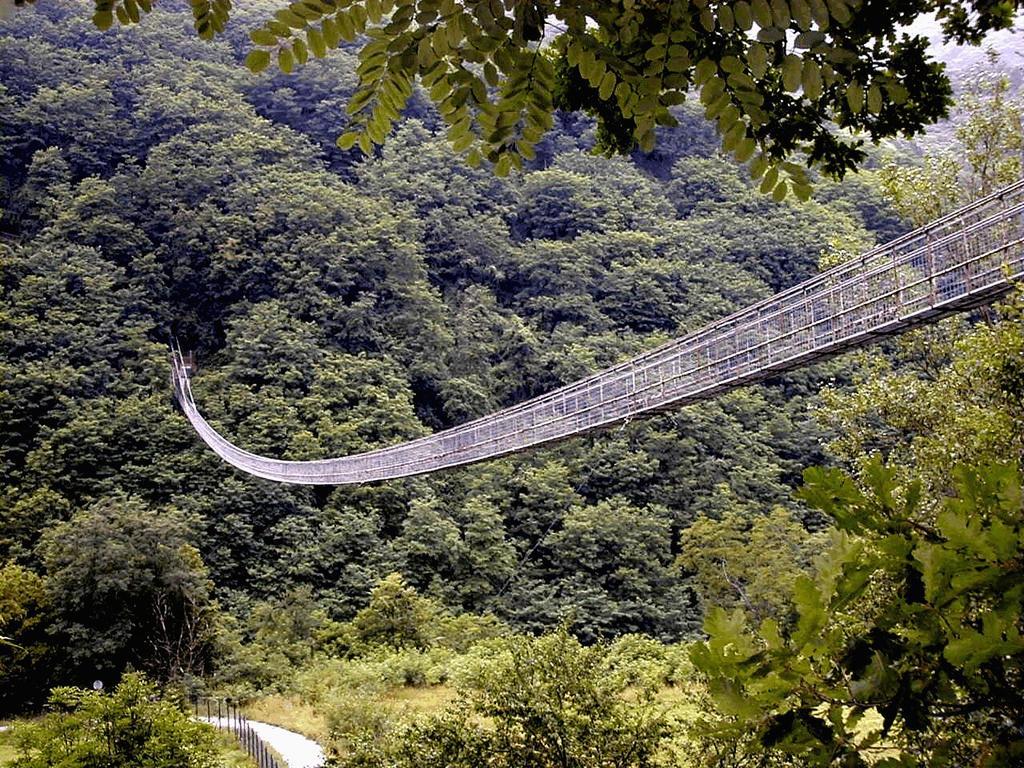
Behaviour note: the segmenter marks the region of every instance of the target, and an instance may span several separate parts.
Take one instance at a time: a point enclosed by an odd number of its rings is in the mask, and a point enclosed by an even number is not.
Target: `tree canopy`
[[[358,144],[367,155],[374,144],[382,144],[410,100],[417,80],[428,92],[448,127],[449,144],[472,164],[489,161],[501,175],[535,156],[537,143],[552,126],[554,110],[582,110],[597,117],[599,146],[607,151],[652,150],[656,127],[676,124],[675,106],[697,92],[706,118],[714,123],[724,151],[746,164],[763,191],[781,199],[790,191],[804,199],[811,191],[804,164],[839,178],[865,161],[864,140],[914,135],[948,114],[952,90],[942,65],[929,56],[927,38],[906,30],[916,19],[935,14],[948,40],[978,44],[987,32],[1012,27],[1020,0],[933,0],[881,3],[864,0],[556,0],[299,0],[277,6],[250,34],[252,47],[245,61],[255,73],[275,63],[285,73],[346,43],[359,44],[358,88],[347,103],[352,122],[338,140],[343,149]],[[139,22],[154,0],[95,0],[94,23],[102,29]],[[232,9],[229,0],[194,0],[191,4],[197,34],[208,39],[224,32]]]

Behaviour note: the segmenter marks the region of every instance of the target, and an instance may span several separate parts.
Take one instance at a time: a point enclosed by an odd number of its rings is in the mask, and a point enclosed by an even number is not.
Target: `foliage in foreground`
[[[694,648],[693,661],[706,676],[721,718],[705,725],[719,738],[745,742],[750,752],[775,751],[798,757],[807,766],[863,766],[884,754],[884,766],[1019,765],[1024,756],[1024,699],[1024,524],[1020,471],[1007,463],[955,470],[954,491],[934,515],[928,513],[917,482],[898,494],[894,471],[877,461],[867,467],[864,491],[839,470],[808,470],[802,496],[831,517],[836,527],[832,548],[821,558],[815,578],[802,577],[796,582],[797,622],[792,634],[782,635],[773,619],[754,630],[747,626],[743,612],[713,611],[706,624],[710,639]],[[873,713],[881,714],[881,728],[867,730],[860,725]]]
[[[366,154],[384,140],[421,82],[447,124],[450,144],[476,164],[486,159],[502,174],[534,157],[536,144],[553,125],[554,109],[584,110],[599,118],[599,134],[607,150],[653,149],[655,126],[675,124],[670,109],[698,89],[708,119],[714,121],[725,151],[751,166],[752,175],[779,200],[791,189],[803,199],[811,192],[804,168],[789,161],[798,155],[838,177],[864,162],[863,141],[839,136],[834,125],[878,139],[901,134],[911,136],[945,116],[952,88],[941,66],[928,56],[928,39],[903,32],[915,19],[936,13],[948,37],[977,44],[988,30],[1012,27],[1019,1],[941,0],[876,4],[852,0],[758,0],[640,3],[599,0],[539,0],[517,3],[422,0],[305,0],[282,6],[249,36],[255,47],[246,58],[251,70],[262,71],[274,60],[285,73],[346,43],[360,43],[359,89],[347,105],[356,127],[338,140],[345,149],[358,143]],[[96,0],[93,20],[100,29],[138,22],[154,3],[149,0]],[[225,29],[232,4],[220,1],[191,3],[198,34],[209,39]],[[545,48],[545,39],[558,32],[556,45]]]
[[[156,686],[137,674],[127,674],[111,694],[75,688],[57,688],[52,691],[48,704],[49,713],[37,722],[20,725],[17,730],[20,755],[14,764],[14,768],[213,768],[218,765],[216,733],[208,726],[195,722],[171,703],[160,699]]]

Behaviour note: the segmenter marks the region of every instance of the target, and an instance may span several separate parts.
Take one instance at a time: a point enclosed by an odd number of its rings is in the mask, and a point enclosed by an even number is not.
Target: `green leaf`
[[[742,609],[737,608],[730,612],[716,605],[708,611],[704,624],[704,629],[709,637],[708,643],[711,650],[719,655],[731,657],[735,660],[745,660],[756,652],[746,631],[746,617]]]
[[[112,10],[105,10],[103,11],[97,11],[92,18],[93,24],[99,29],[104,31],[109,29],[113,26],[114,16]]]
[[[742,62],[735,56],[725,56],[719,61],[719,66],[722,71],[731,74],[733,74],[741,72],[743,68]]]
[[[750,177],[755,180],[762,178],[769,168],[769,161],[765,154],[760,154],[752,161],[749,167]]]
[[[757,148],[757,144],[755,140],[751,138],[747,138],[739,143],[734,154],[735,159],[739,162],[744,163],[748,161],[753,155]]]
[[[719,27],[720,26],[724,32],[731,32],[735,25],[735,18],[733,9],[728,4],[723,4],[719,6],[717,15]]]
[[[788,54],[784,59],[781,66],[783,84],[785,89],[790,92],[795,92],[799,90],[801,86],[801,78],[803,61],[800,56],[793,54]]]
[[[694,80],[697,85],[702,85],[719,70],[716,62],[706,58],[698,62],[695,69]]]
[[[307,21],[290,9],[280,9],[274,12],[275,18],[287,26],[294,29],[304,29],[307,25]]]
[[[512,157],[508,154],[503,154],[495,164],[494,169],[495,174],[500,177],[504,177],[508,176],[512,168]]]
[[[133,23],[139,23],[140,19],[140,12],[138,4],[133,0],[123,0],[123,6],[128,16],[129,20]]]
[[[786,0],[772,0],[771,5],[774,26],[784,30],[789,26],[791,18],[789,5]]]
[[[759,79],[763,78],[767,70],[768,56],[767,49],[761,43],[753,42],[747,52],[747,59],[752,73],[755,78]]]
[[[325,43],[329,48],[333,49],[338,47],[340,40],[340,31],[337,25],[333,19],[327,18],[322,23],[321,27],[322,33]]]
[[[759,702],[744,695],[742,687],[735,681],[730,679],[718,678],[711,681],[709,685],[709,690],[717,707],[723,714],[745,720],[752,720],[758,718],[761,714],[761,706]]]
[[[307,42],[310,50],[316,58],[325,58],[327,51],[327,45],[321,31],[311,27],[307,32]]]
[[[803,66],[801,80],[805,96],[812,101],[816,101],[821,97],[822,91],[822,80],[820,68],[814,61],[809,60],[805,60]]]
[[[338,137],[336,144],[342,150],[349,150],[354,147],[359,139],[360,134],[357,132],[347,132]]]
[[[869,112],[873,114],[880,114],[882,107],[882,96],[880,87],[877,83],[873,83],[869,88],[867,94],[867,104]]]
[[[733,8],[733,12],[736,26],[743,31],[751,29],[753,22],[753,17],[751,8],[749,4],[746,0],[740,0]]]
[[[848,6],[844,0],[826,0],[831,17],[844,26],[850,23],[852,17]]]
[[[295,62],[292,52],[286,48],[282,48],[278,53],[278,67],[283,73],[288,74],[293,71]]]
[[[254,44],[266,46],[272,46],[277,45],[278,37],[267,29],[257,29],[250,32],[250,38]]]
[[[353,42],[356,38],[357,34],[355,30],[354,22],[349,14],[342,12],[337,15],[335,20],[340,35],[342,39],[349,42]]]
[[[772,27],[774,21],[771,6],[767,0],[753,0],[751,5],[754,19],[760,28]]]
[[[812,188],[807,185],[802,185],[794,183],[792,186],[792,190],[795,196],[802,202],[806,202],[812,197]]]
[[[810,6],[806,0],[790,0],[790,8],[792,15],[798,26],[802,31],[807,32],[810,28],[813,20]]]
[[[828,29],[830,21],[830,15],[828,9],[824,0],[808,0],[813,19],[818,26],[820,30],[824,30]]]
[[[786,38],[786,34],[785,30],[775,27],[768,27],[758,30],[757,39],[762,42],[775,44],[784,41]]]
[[[271,61],[271,55],[269,51],[256,49],[249,52],[245,60],[245,64],[250,71],[254,73],[258,73],[266,69],[269,65]]]
[[[796,628],[793,635],[793,642],[799,649],[810,643],[813,639],[818,638],[827,619],[824,600],[815,583],[808,576],[802,575],[796,579],[794,586],[794,602],[798,611],[798,618]]]
[[[862,110],[864,103],[864,91],[862,86],[854,79],[847,88],[846,93],[846,99],[851,112],[858,113]]]

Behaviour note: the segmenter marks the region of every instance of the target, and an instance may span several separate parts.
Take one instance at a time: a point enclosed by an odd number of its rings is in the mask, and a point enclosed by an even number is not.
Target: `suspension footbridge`
[[[465,424],[394,446],[342,457],[307,461],[291,461],[255,455],[235,445],[218,433],[199,412],[192,393],[189,366],[179,348],[172,352],[174,393],[186,417],[204,442],[225,461],[250,474],[273,481],[310,485],[342,485],[406,477],[491,459],[582,434],[644,415],[706,400],[724,392],[839,353],[987,303],[1010,291],[1015,281],[1024,278],[1024,184],[1024,179],[908,234],[686,336],[546,394]]]

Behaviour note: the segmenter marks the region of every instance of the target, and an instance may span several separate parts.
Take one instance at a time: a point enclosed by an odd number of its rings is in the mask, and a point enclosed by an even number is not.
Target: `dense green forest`
[[[168,347],[173,338],[197,355],[196,398],[219,430],[250,451],[293,459],[345,455],[443,429],[544,392],[677,336],[814,274],[820,266],[892,238],[993,183],[1020,177],[1020,108],[1000,81],[981,78],[952,123],[961,147],[922,164],[905,145],[873,147],[862,172],[839,183],[816,178],[813,199],[773,201],[727,156],[699,107],[682,104],[652,151],[611,158],[594,154],[596,121],[560,112],[523,172],[500,177],[452,157],[437,109],[417,90],[387,143],[369,156],[335,146],[356,81],[356,48],[346,46],[292,74],[251,74],[240,64],[262,5],[240,1],[223,37],[197,41],[189,13],[156,7],[143,23],[106,34],[94,28],[83,3],[37,4],[0,22],[0,351],[0,637],[0,707],[9,712],[38,711],[54,685],[114,684],[128,668],[187,692],[297,702],[327,719],[307,729],[328,739],[348,766],[484,765],[488,755],[520,755],[494,766],[557,765],[548,736],[560,731],[583,755],[594,741],[603,756],[577,766],[830,764],[807,743],[828,743],[807,714],[831,705],[833,759],[873,749],[965,766],[980,742],[1008,766],[1021,755],[1019,702],[1010,706],[1021,672],[1019,560],[985,590],[1008,595],[998,647],[949,690],[922,691],[936,637],[893,655],[904,677],[878,682],[885,737],[865,735],[823,691],[836,684],[824,662],[805,672],[808,689],[760,688],[731,651],[786,632],[792,655],[834,660],[853,677],[886,674],[885,663],[843,658],[844,643],[863,631],[890,650],[902,639],[904,560],[885,544],[909,529],[905,522],[979,511],[979,529],[1020,532],[1022,328],[1016,304],[946,324],[879,352],[853,354],[700,404],[531,453],[415,479],[336,489],[278,486],[231,470],[198,441],[170,397]],[[854,538],[876,558],[858,571],[877,580],[864,612],[838,620],[826,598],[852,574]],[[396,690],[434,690],[426,721],[394,715]],[[937,713],[965,722],[963,743],[915,727]],[[744,753],[745,738],[787,748],[789,757]],[[841,466],[864,480],[862,492],[838,473],[803,474],[812,466]],[[983,698],[982,717],[943,706]],[[980,146],[999,161],[980,171],[969,151]],[[583,702],[570,719],[544,698]],[[667,702],[684,706],[686,726],[663,714]],[[688,736],[696,715],[707,715],[702,736]],[[994,145],[984,127],[1007,120]],[[993,687],[1000,657],[1007,689]],[[983,611],[989,592],[961,612]],[[833,573],[811,567],[824,552]]]
[[[41,531],[51,528],[52,550],[70,535],[100,538],[99,520],[137,531],[149,516],[196,544],[224,607],[246,613],[255,602],[305,588],[335,618],[350,618],[378,579],[394,571],[453,608],[491,612],[523,629],[550,627],[574,612],[573,626],[589,638],[639,630],[670,640],[694,631],[701,621],[698,600],[675,564],[681,531],[697,517],[784,505],[802,467],[821,461],[819,434],[808,411],[822,371],[552,450],[430,478],[336,491],[291,489],[240,476],[200,447],[172,406],[167,380],[167,343],[172,335],[198,354],[197,396],[227,433],[251,450],[294,459],[346,454],[448,426],[540,393],[695,327],[813,273],[821,250],[839,236],[854,249],[899,232],[900,220],[865,183],[834,188],[831,201],[777,206],[759,195],[715,150],[698,118],[668,137],[659,155],[611,161],[586,154],[589,126],[575,122],[554,134],[537,170],[509,182],[460,165],[432,132],[430,110],[415,111],[380,156],[362,163],[333,148],[329,106],[346,98],[344,86],[311,67],[295,77],[254,78],[238,68],[227,43],[198,49],[183,18],[169,14],[116,36],[103,35],[70,10],[43,9],[9,22],[9,39],[31,35],[32,45],[3,45],[3,83],[13,119],[5,123],[9,226],[17,234],[4,264],[4,516],[4,554],[27,566],[57,566],[58,555],[35,546]],[[180,77],[182,62],[201,55],[203,71]],[[77,514],[74,529],[55,528]]]

